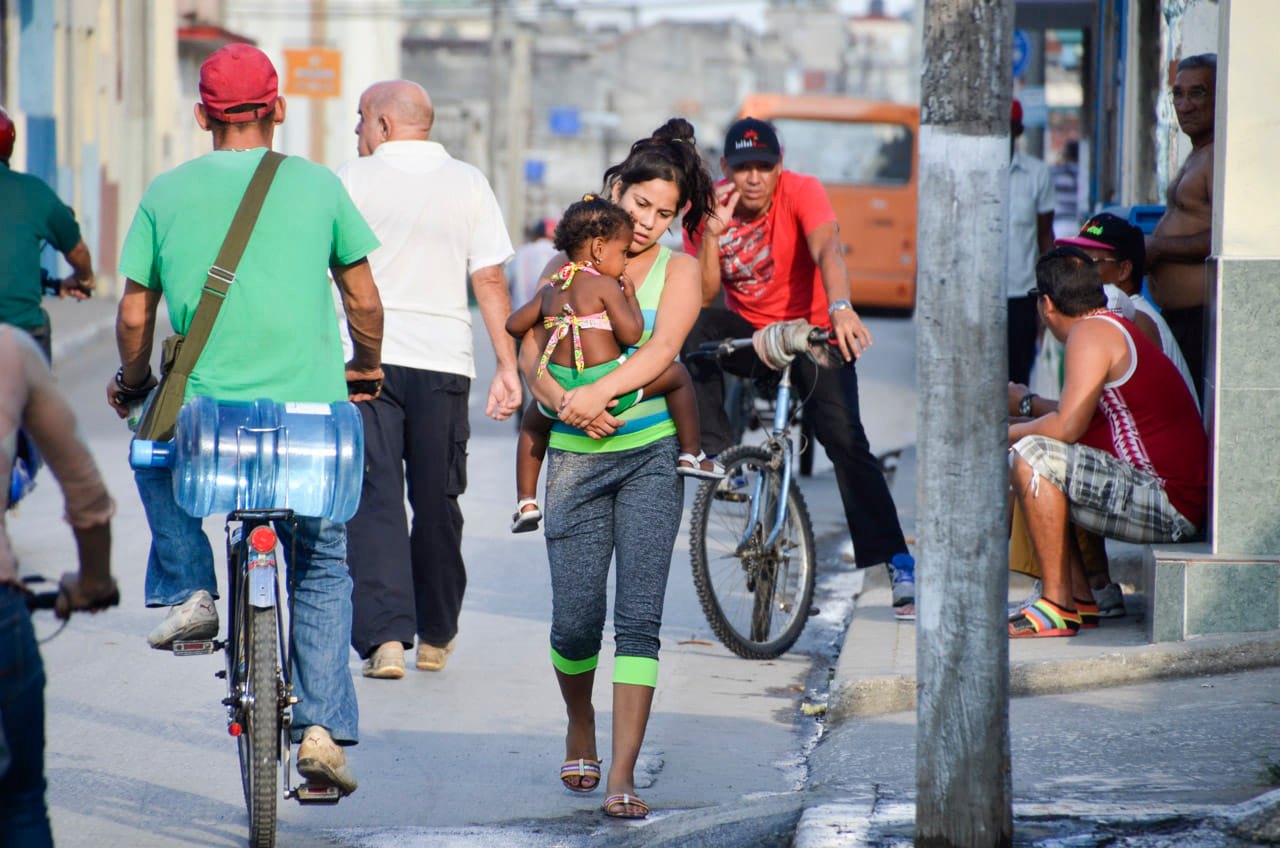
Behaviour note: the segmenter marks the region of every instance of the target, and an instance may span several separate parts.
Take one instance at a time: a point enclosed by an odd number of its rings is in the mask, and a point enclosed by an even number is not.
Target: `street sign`
[[[285,65],[284,95],[319,98],[335,98],[341,96],[341,51],[331,48],[284,49]]]
[[[1029,66],[1032,52],[1031,40],[1026,31],[1019,29],[1014,32],[1012,55],[1013,67],[1013,77],[1018,80],[1024,75]]]

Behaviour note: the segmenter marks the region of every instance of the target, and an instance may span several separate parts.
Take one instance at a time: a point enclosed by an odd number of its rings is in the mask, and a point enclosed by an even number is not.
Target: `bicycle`
[[[237,509],[228,514],[225,527],[228,577],[227,636],[222,640],[174,640],[171,651],[177,656],[207,655],[219,650],[225,652],[225,669],[214,675],[226,681],[227,731],[237,741],[244,795],[249,818],[250,846],[268,848],[275,843],[278,798],[293,799],[305,804],[336,804],[342,795],[336,786],[308,780],[291,787],[290,736],[293,706],[301,700],[292,694],[291,663],[292,632],[285,634],[279,588],[278,537],[271,523],[283,521],[296,528],[295,513],[288,509]],[[282,771],[284,790],[279,792],[279,775]],[[289,622],[293,619],[290,594]]]
[[[775,659],[797,641],[810,615],[816,577],[816,553],[811,519],[805,501],[793,478],[793,444],[789,434],[802,406],[793,402],[791,390],[791,362],[780,370],[776,388],[772,426],[763,445],[737,445],[718,456],[726,471],[724,479],[702,483],[695,496],[690,529],[693,578],[698,597],[713,632],[734,653],[746,659]],[[829,331],[811,327],[791,339],[785,350],[789,356],[810,355],[813,346],[827,344]],[[753,344],[750,338],[704,343],[695,354],[721,359]]]

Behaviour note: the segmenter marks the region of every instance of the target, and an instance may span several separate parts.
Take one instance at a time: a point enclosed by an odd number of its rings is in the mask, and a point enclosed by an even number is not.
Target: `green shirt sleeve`
[[[355,205],[342,183],[335,175],[332,180],[336,194],[336,205],[330,262],[330,267],[350,265],[364,258],[381,244]]]
[[[70,252],[81,240],[81,231],[75,218],[73,210],[54,195],[51,203],[47,223],[47,228],[50,235],[49,242],[55,249],[64,254]]]
[[[160,289],[161,284],[157,270],[156,256],[155,219],[147,204],[145,194],[127,233],[121,251],[121,257],[118,270],[121,277],[132,280],[150,289]]]

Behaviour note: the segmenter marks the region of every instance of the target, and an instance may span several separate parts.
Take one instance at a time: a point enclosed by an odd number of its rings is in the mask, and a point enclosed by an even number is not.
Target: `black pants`
[[[1204,371],[1205,349],[1204,324],[1204,306],[1162,310],[1161,314],[1166,322],[1186,361],[1195,390],[1203,409],[1204,395]]]
[[[815,435],[831,459],[855,550],[857,566],[861,568],[889,561],[894,555],[907,551],[897,512],[880,466],[871,452],[860,418],[856,369],[853,362],[836,369],[820,369],[809,358],[797,358],[792,368],[793,395],[804,402],[804,416],[813,423]],[[747,348],[719,361],[699,356],[685,362],[694,381],[701,421],[702,448],[709,454],[718,454],[731,445],[729,421],[724,406],[723,370],[745,377],[769,372],[753,351]],[[745,319],[725,309],[707,308],[703,310],[686,342],[686,352],[696,349],[702,342],[750,336],[754,329]]]
[[[1037,312],[1035,299],[1029,297],[1008,298],[1008,319],[1007,324],[1009,381],[1027,385],[1034,359],[1037,336]]]
[[[415,635],[424,643],[443,647],[456,635],[458,618],[467,580],[461,550],[463,519],[457,499],[466,489],[466,450],[470,432],[468,415],[469,377],[384,364],[384,387],[378,399],[360,404],[365,430],[365,471],[361,502],[357,514],[348,523],[348,560],[353,580],[352,646],[364,658],[384,642],[398,641],[411,648]],[[406,485],[413,520],[410,528],[404,507]]]

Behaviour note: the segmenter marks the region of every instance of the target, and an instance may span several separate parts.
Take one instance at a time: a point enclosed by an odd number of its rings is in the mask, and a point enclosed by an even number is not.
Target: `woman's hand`
[[[584,429],[601,415],[614,401],[613,397],[601,390],[598,382],[577,388],[565,393],[561,399],[558,414],[561,421],[575,428]],[[612,427],[615,431],[620,422]]]

